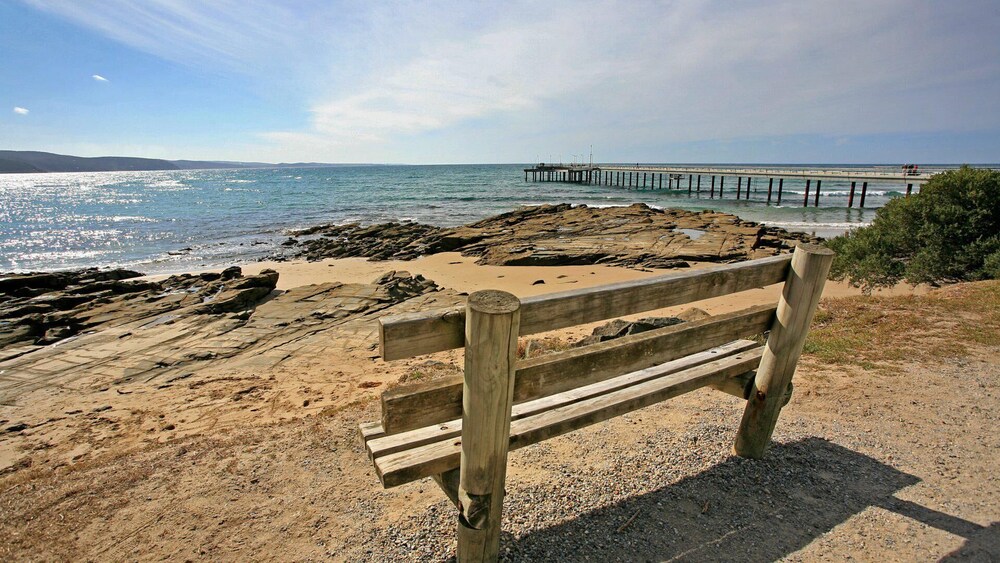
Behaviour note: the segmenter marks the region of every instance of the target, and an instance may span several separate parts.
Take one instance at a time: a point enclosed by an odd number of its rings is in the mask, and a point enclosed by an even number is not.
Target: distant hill
[[[128,157],[99,157],[87,158],[32,151],[12,151],[0,150],[0,173],[37,172],[81,172],[104,171],[174,170],[180,169],[177,165],[165,160]]]
[[[0,150],[0,173],[79,172],[114,171],[140,171],[259,168],[307,168],[345,166],[356,166],[360,164],[295,163],[285,163],[277,164],[258,162],[170,160],[129,157],[81,157],[34,151],[22,151]]]

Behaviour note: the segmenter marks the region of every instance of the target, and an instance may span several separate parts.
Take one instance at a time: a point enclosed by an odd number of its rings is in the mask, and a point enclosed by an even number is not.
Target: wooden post
[[[629,172],[629,174],[628,187],[631,188],[632,186],[632,172]]]
[[[859,208],[864,208],[866,196],[868,181],[864,182],[863,181],[861,196],[859,204]]]
[[[913,184],[912,183],[908,183],[906,189],[906,197],[908,197],[911,195],[912,191]]]
[[[714,198],[715,190],[715,175],[712,176],[712,177],[710,198]]]
[[[769,180],[767,203],[770,204],[772,199],[773,183],[773,178],[772,176]]]
[[[738,184],[736,198],[738,200],[740,199],[742,191],[742,177],[738,175]]]
[[[692,191],[692,184],[693,178],[691,174],[689,174],[688,183],[688,194],[690,195]]]
[[[850,190],[849,195],[848,207],[851,208],[853,207],[853,203],[855,195],[856,183],[856,181],[852,181]]]
[[[646,188],[647,174],[645,171],[643,174],[643,182],[642,186],[644,189]]]
[[[804,199],[803,203],[803,207],[807,207],[810,191],[811,179],[807,179],[806,182]]]
[[[779,184],[776,205],[780,205],[781,203],[783,187],[783,178],[779,178]]]
[[[700,193],[700,188],[701,176],[699,173],[697,176],[697,185],[696,187],[697,193]]]
[[[801,244],[795,249],[771,329],[740,425],[734,447],[735,453],[743,457],[758,459],[762,457],[767,449],[786,393],[805,342],[809,326],[812,320],[834,257],[833,251],[825,247],[808,244]]]
[[[725,176],[720,176],[719,195],[722,199],[723,195]]]
[[[818,178],[816,186],[816,190],[814,198],[814,207],[818,207],[819,205],[820,194],[821,190],[821,186],[822,180]]]
[[[506,463],[508,449],[516,356],[520,317],[520,301],[513,295],[502,291],[486,290],[472,293],[467,300],[465,336],[465,373],[464,378],[460,478],[458,493],[459,507],[458,532],[458,562],[496,561],[498,557]]]
[[[662,182],[663,175],[661,172],[659,175],[658,185],[658,189],[662,190],[663,189]]]

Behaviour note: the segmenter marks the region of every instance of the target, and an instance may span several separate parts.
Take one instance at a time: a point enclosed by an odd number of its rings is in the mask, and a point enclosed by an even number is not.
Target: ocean
[[[906,191],[903,183],[870,184],[865,209],[846,209],[849,182],[824,180],[819,207],[801,207],[805,180],[785,179],[783,205],[766,205],[767,180],[755,179],[749,200],[735,200],[735,178],[727,178],[725,198],[709,199],[704,178],[702,196],[688,196],[686,190],[633,190],[595,185],[525,182],[522,170],[528,165],[383,165],[306,168],[26,174],[0,175],[0,271],[29,271],[92,267],[128,267],[152,274],[222,266],[262,259],[279,248],[287,230],[325,223],[415,221],[444,226],[455,226],[526,205],[568,203],[607,206],[643,202],[652,206],[693,210],[712,209],[736,214],[745,219],[828,237],[870,222],[877,208]],[[824,164],[824,168],[845,166]]]

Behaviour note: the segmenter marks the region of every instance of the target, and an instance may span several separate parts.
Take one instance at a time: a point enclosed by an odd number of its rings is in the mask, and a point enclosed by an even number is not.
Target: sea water
[[[327,223],[369,223],[410,220],[444,226],[463,224],[527,205],[566,203],[606,206],[643,202],[652,206],[693,210],[712,209],[787,229],[830,237],[871,221],[877,208],[906,192],[902,179],[891,183],[869,183],[865,209],[857,209],[862,184],[858,182],[854,209],[846,209],[850,181],[823,180],[819,207],[803,206],[805,180],[785,178],[782,205],[767,204],[767,178],[755,178],[748,199],[736,200],[736,177],[727,177],[723,197],[709,198],[709,177],[702,176],[702,194],[688,196],[686,176],[679,190],[634,190],[598,185],[524,181],[523,164],[412,166],[385,165],[302,168],[27,174],[0,175],[0,271],[30,271],[102,266],[124,266],[151,273],[220,266],[261,259],[276,251],[291,229]]]

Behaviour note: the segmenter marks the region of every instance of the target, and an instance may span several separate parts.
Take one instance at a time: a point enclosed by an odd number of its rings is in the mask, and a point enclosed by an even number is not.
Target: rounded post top
[[[520,302],[518,298],[512,294],[504,291],[496,290],[483,290],[472,293],[469,297],[467,303],[469,309],[481,313],[495,315],[512,313],[518,310],[520,306]]]
[[[825,246],[811,243],[801,243],[795,246],[795,253],[802,252],[814,255],[832,256],[836,253],[831,249]]]

